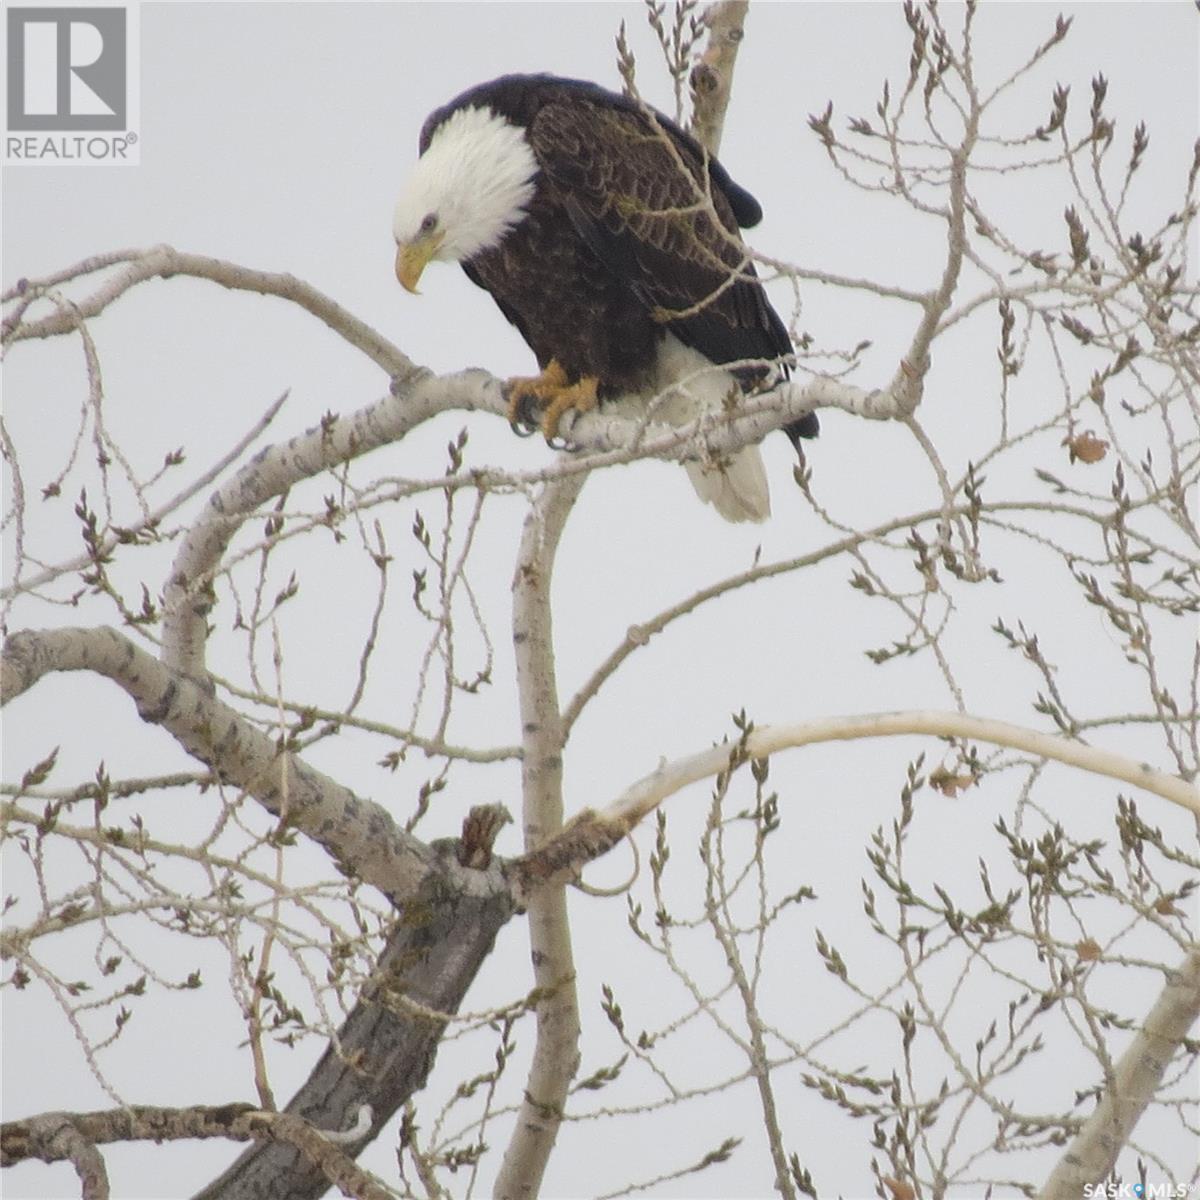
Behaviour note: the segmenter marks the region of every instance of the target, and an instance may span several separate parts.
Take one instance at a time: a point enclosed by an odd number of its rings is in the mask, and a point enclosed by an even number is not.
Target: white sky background
[[[426,114],[469,85],[502,72],[546,69],[617,86],[613,37],[622,16],[629,25],[645,97],[667,108],[671,101],[638,5],[144,4],[141,13],[141,166],[128,169],[5,169],[4,282],[47,274],[96,251],[161,243],[303,278],[380,330],[416,361],[440,372],[481,364],[500,376],[530,371],[533,358],[487,297],[453,268],[434,265],[414,299],[394,281],[389,216]],[[861,652],[902,634],[848,587],[842,561],[706,608],[644,650],[579,722],[567,761],[567,809],[602,804],[660,760],[701,749],[728,731],[728,714],[743,706],[760,724],[838,713],[953,705],[929,656],[872,669]],[[751,9],[721,159],[767,211],[752,245],[777,259],[924,289],[941,269],[928,225],[841,185],[805,120],[833,99],[836,119],[872,114],[885,75],[898,86],[907,70],[909,35],[897,4],[760,4]],[[145,284],[94,323],[113,433],[145,467],[180,445],[195,468],[218,457],[284,388],[292,393],[268,440],[310,428],[326,410],[351,411],[380,396],[388,381],[316,323],[281,303],[184,280]],[[764,446],[775,513],[765,526],[730,527],[696,502],[681,470],[646,463],[592,478],[571,521],[557,570],[560,695],[568,698],[631,624],[753,561],[786,558],[829,540],[791,482],[792,450],[781,435]],[[1190,4],[985,5],[977,21],[976,54],[998,80],[1051,31],[1058,10],[1077,14],[1069,39],[1012,102],[1018,131],[1046,119],[1054,84],[1070,83],[1073,119],[1090,103],[1089,78],[1103,70],[1120,142],[1145,118],[1152,143],[1140,185],[1154,213],[1180,192],[1196,133],[1197,15]],[[822,900],[795,931],[797,968],[773,996],[796,1036],[831,1024],[840,1002],[810,952],[812,929],[856,920],[866,834],[892,817],[904,763],[923,747],[916,742],[812,750],[772,775],[784,805],[783,849]],[[637,1122],[567,1128],[548,1175],[546,1196],[588,1195],[685,1162],[731,1133],[747,1138],[734,1161],[661,1194],[758,1197],[771,1189],[749,1089],[667,1119],[647,1144]],[[114,778],[190,767],[165,734],[139,729],[131,706],[105,682],[49,679],[5,714],[6,778],[16,778],[61,740],[59,784],[91,777],[102,758]],[[236,1044],[243,1034],[227,1001],[214,1012],[205,993],[173,1000],[168,1017],[140,1005],[113,1076],[131,1103],[221,1102],[253,1096]],[[809,456],[820,487],[863,525],[936,500],[932,482],[903,431],[830,413]],[[82,1067],[62,1020],[34,990],[4,994],[4,1115],[109,1105]],[[7,419],[35,491],[62,460],[85,388],[77,345],[21,343],[6,364]],[[288,689],[334,708],[348,692],[375,584],[355,568],[330,576],[327,599],[309,578],[305,621],[289,627]],[[1117,648],[1097,665],[1086,646],[1113,644],[1097,614],[1089,626],[1057,591],[1065,581],[1025,573],[1017,556],[999,564],[1006,586],[978,597],[981,629],[997,617],[1034,619],[1052,641],[1069,686],[1104,697],[1120,670]],[[660,999],[625,927],[625,901],[574,897],[586,1073],[617,1053],[596,1008],[601,980],[614,984],[629,1014]],[[520,501],[501,501],[476,565],[497,648],[496,689],[468,713],[457,739],[485,745],[515,742],[506,600]],[[826,347],[873,341],[857,381],[885,384],[912,331],[900,308],[808,285],[798,325]],[[497,420],[452,414],[360,465],[358,476],[439,473],[447,440],[467,425],[470,461],[532,467],[551,458],[538,440],[519,441]],[[228,1148],[190,1145],[106,1150],[117,1196],[181,1197],[209,1178]],[[994,640],[964,650],[960,664],[969,710],[1031,724],[1034,682]],[[935,363],[921,416],[953,458],[970,440],[979,364],[994,370],[994,349]],[[423,767],[389,775],[349,735],[321,745],[312,760],[349,786],[406,814]],[[973,880],[979,837],[997,812],[935,797],[938,836],[927,847],[937,879]],[[870,1194],[870,1174],[859,1142],[852,1155],[819,1126],[786,1131],[824,1193]],[[465,1006],[477,1010],[528,987],[525,930],[514,918]],[[513,765],[465,774],[420,833],[453,834],[468,804],[498,798],[517,805]],[[1033,245],[1064,237],[1061,200],[1028,195],[1007,228]],[[31,515],[47,555],[77,553],[71,493]],[[5,1173],[6,1196],[71,1195],[72,1171],[35,1164]],[[1104,837],[1115,788],[1062,777],[1062,818],[1081,822],[1096,804]],[[408,507],[378,511],[398,561],[391,587],[408,591]],[[1092,1084],[1091,1063],[1072,1077],[1069,1048],[1042,1066],[1047,1089]],[[381,718],[406,723],[408,692],[379,679],[372,701]],[[83,622],[88,611],[16,607],[11,625]],[[285,1100],[311,1061],[297,1050],[280,1056],[275,1092]],[[387,1178],[392,1172],[392,1139],[385,1134],[363,1160]],[[147,803],[138,810],[165,834],[190,818]],[[623,850],[595,870],[596,882],[618,882],[629,868]],[[1179,621],[1179,656],[1190,653],[1191,632]],[[771,293],[786,314],[791,291],[782,283]],[[981,322],[981,336],[995,340],[995,315]],[[675,803],[706,807],[703,789]],[[697,1057],[727,1053],[711,1038]],[[452,1084],[453,1051],[438,1062]],[[60,723],[88,728],[67,741]],[[516,852],[511,828],[499,848]]]

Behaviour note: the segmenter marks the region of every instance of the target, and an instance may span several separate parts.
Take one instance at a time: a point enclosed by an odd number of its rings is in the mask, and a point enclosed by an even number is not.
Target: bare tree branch
[[[582,476],[547,485],[527,515],[513,582],[513,638],[516,655],[523,740],[522,771],[525,845],[529,850],[554,837],[562,827],[564,727],[558,698],[554,654],[551,590],[556,552],[563,529],[585,480]],[[506,1200],[536,1196],[563,1117],[569,1086],[579,1065],[579,1013],[566,900],[562,884],[557,881],[530,893],[528,907],[531,950],[535,982],[544,995],[537,1007],[537,1039],[521,1109],[495,1184],[495,1195]]]
[[[705,10],[703,19],[707,32],[706,48],[691,71],[690,80],[693,109],[691,130],[699,142],[715,155],[719,152],[727,109],[731,98],[734,70],[738,53],[744,36],[744,26],[749,5],[748,0],[717,0]]]
[[[245,451],[268,427],[287,399],[286,391],[258,417],[252,426],[225,455],[185,488],[141,519],[123,527],[121,535],[111,533],[105,536],[94,551],[44,569],[26,578],[17,577],[12,584],[0,590],[0,599],[5,599],[22,592],[30,591],[59,576],[86,567],[95,555],[108,556],[120,543],[162,522],[165,518],[214,481],[220,473],[239,458]]]
[[[1145,789],[1200,815],[1200,795],[1193,784],[1105,750],[1005,723],[958,713],[916,711],[836,717],[793,725],[757,727],[747,739],[747,753],[761,759],[785,749],[833,741],[921,734],[974,740],[1021,750],[1039,758],[1052,760]],[[630,828],[666,798],[688,784],[716,775],[728,763],[729,743],[663,765],[630,788],[597,816],[622,828]]]
[[[1136,1124],[1155,1095],[1184,1038],[1200,1016],[1200,948],[1196,948],[1169,978],[1141,1027],[1104,1084],[1102,1096],[1086,1123],[1052,1172],[1040,1194],[1043,1200],[1077,1200],[1087,1184],[1099,1184],[1109,1177]]]
[[[105,1137],[99,1122],[88,1119],[98,1114],[47,1113],[13,1122],[6,1122],[0,1129],[0,1164],[7,1167],[33,1157],[45,1162],[69,1160],[73,1165],[80,1180],[82,1200],[109,1200],[111,1193],[104,1159],[96,1147],[96,1142],[118,1139]]]
[[[304,309],[385,370],[389,376],[403,375],[411,366],[407,357],[375,330],[309,284],[289,274],[272,273],[244,267],[212,257],[181,252],[161,244],[146,250],[132,250],[94,257],[44,280],[24,281],[4,294],[4,303],[21,298],[17,319],[4,322],[3,339],[5,344],[31,338],[42,339],[68,333],[101,312],[135,286],[153,278],[191,277],[208,280],[226,288],[279,297]],[[29,303],[67,282],[124,263],[124,267],[89,295],[33,322],[20,319]]]
[[[440,409],[413,394],[413,387],[426,373],[410,366],[402,378],[397,375],[393,391],[382,401],[350,415],[325,422],[318,428],[264,451],[211,496],[204,515],[191,527],[178,552],[166,587],[163,638],[163,661],[184,673],[198,678],[204,675],[204,645],[207,635],[208,590],[230,540],[249,514],[296,483],[403,436]]]
[[[392,1194],[338,1148],[336,1130],[332,1136],[295,1115],[261,1111],[251,1105],[238,1103],[221,1106],[194,1106],[177,1110],[141,1105],[89,1113],[51,1113],[6,1123],[1,1128],[4,1166],[34,1157],[49,1162],[70,1158],[81,1175],[84,1199],[107,1200],[109,1192],[102,1159],[95,1144],[147,1140],[206,1139],[255,1140],[279,1147],[285,1156],[299,1158],[319,1182],[321,1196],[334,1184],[346,1195],[362,1200],[390,1200]]]
[[[173,671],[110,628],[22,631],[7,638],[0,663],[0,697],[6,704],[51,672],[87,670],[108,677],[131,696],[143,721],[162,726],[190,753],[232,783],[248,792],[277,817],[283,817],[286,794],[286,822],[308,835],[358,875],[400,903],[413,894],[436,865],[431,850],[424,843],[399,829],[386,809],[361,798],[286,751],[195,682]]]
[[[341,1148],[350,1160],[371,1143],[400,1107],[425,1085],[449,1016],[456,1013],[467,990],[492,948],[497,932],[515,911],[512,898],[499,864],[489,871],[463,869],[457,861],[457,841],[438,844],[439,862],[397,920],[370,981],[361,992],[353,1010],[285,1111],[308,1126],[324,1130],[345,1129],[364,1104],[370,1108],[369,1126]],[[196,1200],[317,1200],[329,1189],[329,1175],[297,1145],[278,1141],[252,1149],[198,1195]],[[430,1013],[448,1014],[443,1020],[431,1019]]]
[[[1129,783],[1169,800],[1200,816],[1200,793],[1193,784],[1118,755],[1077,742],[1001,722],[960,713],[915,711],[836,717],[790,725],[756,727],[743,739],[746,755],[759,760],[788,749],[830,742],[917,735],[967,739],[1020,750],[1037,758],[1055,761],[1105,777]],[[511,863],[519,893],[536,892],[552,882],[573,879],[587,863],[615,846],[666,799],[688,785],[717,776],[727,768],[733,743],[727,741],[686,758],[665,762],[603,809],[578,812],[562,831]]]

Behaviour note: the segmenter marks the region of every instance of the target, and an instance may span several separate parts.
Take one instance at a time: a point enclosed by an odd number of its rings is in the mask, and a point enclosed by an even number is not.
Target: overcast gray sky
[[[4,170],[3,282],[50,273],[97,251],[160,243],[306,279],[383,332],[416,361],[439,373],[479,364],[502,376],[530,371],[532,356],[489,299],[452,267],[431,268],[418,299],[401,291],[392,274],[391,209],[427,113],[469,85],[503,72],[546,70],[617,86],[613,37],[622,18],[629,24],[646,98],[671,104],[638,4],[446,4],[148,3],[141,6],[139,167]],[[845,586],[845,562],[690,616],[680,636],[656,641],[581,721],[568,764],[570,810],[604,803],[660,760],[700,750],[728,730],[728,713],[742,707],[762,722],[901,707],[952,707],[952,698],[929,659],[874,671],[861,654],[899,631],[842,632],[868,610]],[[778,260],[925,289],[936,281],[936,231],[842,185],[805,121],[832,99],[839,116],[871,115],[883,78],[903,79],[910,41],[898,4],[764,3],[752,6],[721,155],[731,174],[757,196],[767,214],[752,244]],[[359,408],[387,389],[383,375],[284,304],[185,280],[147,284],[94,324],[113,433],[148,465],[182,444],[195,465],[214,460],[284,388],[292,390],[273,436],[306,430],[326,411]],[[568,697],[634,621],[755,560],[794,556],[826,539],[791,480],[793,453],[782,436],[765,445],[775,516],[764,526],[728,526],[697,504],[681,470],[651,462],[590,480],[560,557],[559,691]],[[1060,7],[1077,16],[1069,41],[1012,104],[1016,129],[1045,119],[1054,83],[1067,82],[1081,111],[1094,73],[1106,73],[1120,138],[1145,118],[1153,136],[1147,175],[1177,196],[1196,132],[1196,11],[1179,4],[983,5],[975,42],[984,71],[998,81],[1049,31]],[[811,882],[830,905],[855,914],[865,835],[893,812],[896,783],[916,743],[805,754],[804,772],[785,777],[797,809],[787,831],[799,882]],[[48,681],[5,716],[6,773],[15,776],[62,739],[61,780],[90,778],[102,757],[113,777],[181,769],[181,755],[163,734],[136,729],[132,709],[97,680]],[[250,1098],[232,1012],[213,1014],[198,1001],[131,1030],[117,1079],[130,1102],[180,1103]],[[936,495],[905,433],[830,413],[809,459],[846,517],[865,526]],[[84,387],[77,346],[21,344],[5,365],[6,419],[36,488],[62,463]],[[55,1011],[5,992],[4,1114],[105,1106]],[[683,1161],[629,1123],[568,1128],[547,1180],[547,1196],[587,1195]],[[858,381],[885,384],[912,331],[899,306],[807,285],[796,325],[827,347],[871,341]],[[770,1192],[771,1170],[746,1113],[749,1091],[689,1111],[672,1130],[702,1150],[734,1131],[749,1138],[736,1162],[661,1194],[756,1197]],[[600,981],[617,980],[633,1000],[642,977],[624,930],[624,902],[573,898],[588,1036],[593,1035]],[[477,461],[530,467],[550,460],[543,444],[515,439],[501,422],[450,415],[362,473],[429,475],[442,468],[444,442],[466,423]],[[111,1152],[115,1196],[185,1196],[229,1149],[136,1146]],[[921,413],[955,462],[970,455],[977,366],[970,356],[938,363]],[[968,709],[1029,723],[1029,682],[990,645],[963,651]],[[340,642],[338,607],[356,598],[335,594],[288,673],[297,693],[348,680],[361,622]],[[407,811],[421,767],[392,777],[346,738],[319,748],[318,764],[353,788]],[[514,920],[466,1006],[475,1009],[527,987],[525,930]],[[828,1194],[869,1194],[867,1161],[846,1161],[836,1141],[795,1131],[808,1165]],[[510,667],[504,611],[515,527],[511,519],[480,552],[481,574],[500,580],[488,604],[501,680]],[[1008,590],[982,603],[993,615],[1038,610],[1052,629],[1063,613],[1052,580],[1022,579],[1019,557],[1004,564]],[[485,745],[515,740],[510,691],[481,704],[463,735]],[[49,560],[78,552],[68,499],[30,519]],[[6,1195],[44,1198],[71,1193],[71,1171],[34,1165],[7,1174]],[[951,805],[944,814],[946,871],[974,872],[976,827]],[[511,764],[473,774],[468,799],[515,798]],[[1015,233],[1056,228],[1062,201],[1042,220],[1040,195],[1021,197],[1010,218]],[[12,625],[83,621],[87,611],[23,605],[15,607]],[[1056,627],[1066,658],[1077,664],[1097,627]],[[277,1094],[288,1096],[310,1061],[301,1050],[279,1061]],[[455,805],[421,828],[430,837],[455,831],[463,809]],[[813,983],[810,998],[828,1025],[840,1002]],[[392,1141],[384,1136],[364,1161],[390,1174]],[[790,980],[801,1031],[810,981]],[[782,281],[771,286],[779,310],[792,316],[792,291]],[[60,721],[89,725],[89,738],[59,739]],[[392,515],[391,541],[406,543],[408,510]],[[596,879],[619,881],[628,865],[614,855]],[[1088,795],[1064,793],[1064,811],[1081,818]],[[600,1034],[585,1071],[612,1055]],[[403,723],[407,702],[399,692],[389,718]]]

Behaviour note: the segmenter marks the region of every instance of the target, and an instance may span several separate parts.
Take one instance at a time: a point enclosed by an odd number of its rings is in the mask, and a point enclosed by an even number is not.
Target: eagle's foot
[[[503,393],[507,402],[509,424],[519,436],[528,436],[537,431],[540,425],[539,414],[551,401],[554,395],[569,386],[568,376],[556,359],[551,361],[539,375],[532,377],[513,377],[503,385]]]
[[[584,377],[572,383],[557,360],[552,360],[538,377],[513,377],[504,387],[510,425],[519,436],[528,436],[539,428],[551,445],[564,445],[558,437],[558,428],[563,416],[569,411],[587,412],[598,404],[598,379],[593,376]]]
[[[541,422],[541,429],[548,443],[562,449],[566,443],[558,437],[558,427],[563,416],[568,412],[585,413],[595,408],[598,403],[598,378],[594,376],[587,376],[556,392],[542,413]]]

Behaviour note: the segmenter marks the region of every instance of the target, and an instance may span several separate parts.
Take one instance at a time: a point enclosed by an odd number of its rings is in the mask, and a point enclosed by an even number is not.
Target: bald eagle
[[[509,381],[506,392],[513,427],[527,425],[536,411],[549,439],[566,410],[586,410],[601,401],[655,405],[651,418],[679,426],[769,380],[771,362],[793,351],[787,331],[766,295],[738,231],[761,220],[761,207],[694,138],[665,116],[632,99],[587,82],[544,75],[510,75],[473,87],[427,117],[420,135],[420,159],[395,209],[396,273],[404,288],[413,291],[430,260],[459,262],[471,280],[486,289],[538,358],[539,376]],[[686,463],[695,491],[730,521],[764,520],[770,512],[766,475],[757,445],[718,461]],[[811,414],[785,428],[792,441],[817,434],[817,418]]]

